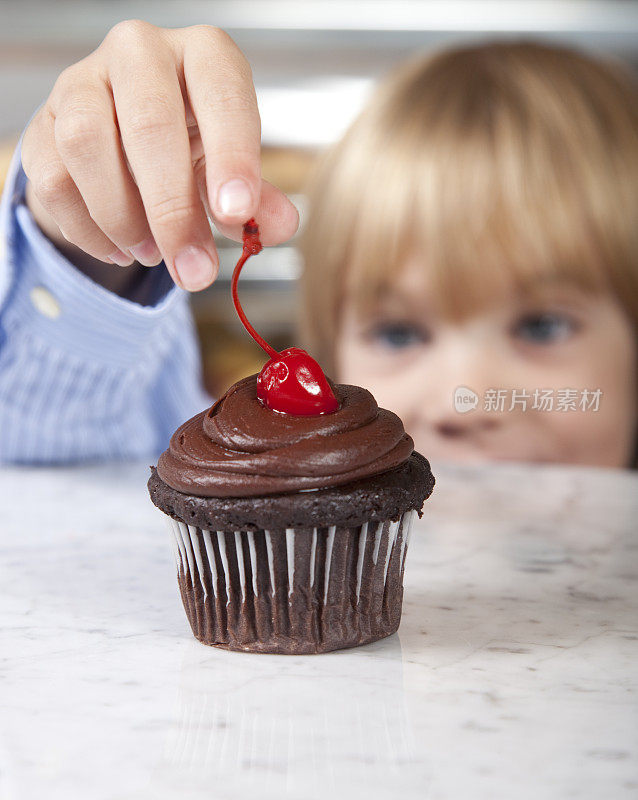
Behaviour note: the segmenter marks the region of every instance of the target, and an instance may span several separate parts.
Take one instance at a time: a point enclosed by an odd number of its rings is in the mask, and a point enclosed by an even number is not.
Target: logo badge
[[[459,413],[466,413],[475,409],[478,405],[479,397],[472,389],[464,386],[460,386],[455,389],[454,396],[454,408]]]

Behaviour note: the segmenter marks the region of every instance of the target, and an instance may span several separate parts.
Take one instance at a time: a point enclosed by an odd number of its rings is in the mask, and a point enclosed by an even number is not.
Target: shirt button
[[[42,315],[52,319],[57,319],[61,313],[60,305],[57,299],[53,296],[49,290],[41,286],[36,286],[30,292],[30,298],[33,305]]]

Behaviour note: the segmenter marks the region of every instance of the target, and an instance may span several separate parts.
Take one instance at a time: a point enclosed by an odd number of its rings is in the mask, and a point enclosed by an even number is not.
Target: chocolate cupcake
[[[336,411],[305,416],[275,412],[258,399],[257,375],[235,384],[212,408],[192,418],[177,430],[147,484],[153,503],[166,515],[174,542],[180,592],[194,635],[203,643],[240,651],[295,654],[318,653],[372,642],[396,632],[400,621],[403,590],[403,575],[411,525],[435,485],[428,461],[416,451],[398,416],[378,407],[370,392],[355,386],[330,384],[339,405]]]

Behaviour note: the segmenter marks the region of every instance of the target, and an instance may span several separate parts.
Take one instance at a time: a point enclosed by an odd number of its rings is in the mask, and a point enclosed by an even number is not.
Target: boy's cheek
[[[546,440],[553,455],[552,462],[615,467],[626,467],[629,451],[627,433],[621,429],[611,415],[604,411],[553,411],[543,416],[538,433]]]
[[[527,410],[524,414],[530,423],[526,433],[541,443],[548,461],[563,463],[624,468],[629,466],[636,439],[636,396],[627,376],[616,374],[605,376],[611,380],[601,380],[601,371],[585,369],[547,381],[545,385],[554,389],[554,405],[552,410]],[[556,399],[559,395],[559,390],[567,387],[577,389],[575,406],[565,410],[556,407]],[[582,390],[587,390],[585,409],[581,408]],[[594,395],[599,389],[600,395],[597,400]]]
[[[618,336],[607,339],[601,334],[600,339],[589,347],[576,362],[571,372],[561,376],[560,385],[601,392],[599,402],[584,410],[564,412],[554,412],[551,416],[557,442],[562,444],[562,458],[565,462],[624,468],[631,466],[630,462],[634,455],[637,435],[637,424],[638,392],[636,387],[635,344],[632,337]]]
[[[373,395],[379,406],[393,411],[402,419],[407,428],[413,416],[413,407],[422,403],[424,382],[429,380],[429,375],[419,368],[418,364],[406,365],[394,370],[382,369],[369,346],[357,342],[353,336],[349,341],[340,344],[337,349],[337,382],[354,384],[367,388]]]

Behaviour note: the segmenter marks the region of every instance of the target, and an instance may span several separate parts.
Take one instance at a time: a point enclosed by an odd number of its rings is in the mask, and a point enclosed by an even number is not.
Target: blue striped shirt
[[[201,387],[200,356],[187,293],[174,286],[163,264],[149,271],[145,305],[108,292],[74,267],[40,231],[24,202],[26,179],[17,147],[0,204],[0,463],[48,464],[151,457],[163,450],[176,426],[211,403]]]

